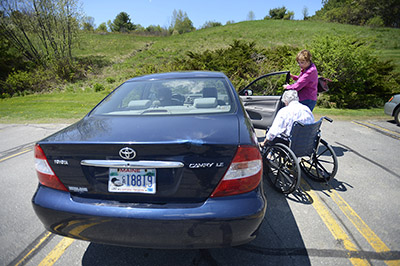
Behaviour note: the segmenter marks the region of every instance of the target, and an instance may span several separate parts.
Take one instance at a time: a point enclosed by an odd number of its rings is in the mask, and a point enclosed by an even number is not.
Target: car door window
[[[256,79],[239,92],[240,97],[245,108],[255,128],[266,129],[271,126],[276,114],[283,105],[280,100],[284,90],[283,85],[289,82],[290,76],[290,72],[287,71],[283,72],[276,72],[267,74]]]

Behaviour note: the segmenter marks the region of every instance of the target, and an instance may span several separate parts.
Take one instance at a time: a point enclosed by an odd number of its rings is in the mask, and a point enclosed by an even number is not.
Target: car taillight
[[[253,146],[239,146],[234,158],[229,168],[225,174],[223,178],[215,190],[210,197],[215,197],[228,196],[240,194],[252,191],[257,187],[261,180],[262,176],[262,158],[260,152],[257,147]]]
[[[36,143],[34,151],[35,157],[35,166],[37,173],[38,178],[40,183],[45,186],[59,190],[61,190],[68,191],[66,187],[62,184],[58,177],[56,176],[48,163],[47,159],[41,147],[37,144]]]

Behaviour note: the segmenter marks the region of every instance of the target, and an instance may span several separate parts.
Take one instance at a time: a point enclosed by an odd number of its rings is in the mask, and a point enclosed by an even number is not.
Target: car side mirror
[[[249,89],[246,89],[242,91],[240,93],[241,96],[252,96],[253,95],[253,91]]]

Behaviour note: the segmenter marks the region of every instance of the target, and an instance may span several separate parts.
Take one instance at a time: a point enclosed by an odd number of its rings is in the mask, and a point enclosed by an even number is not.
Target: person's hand
[[[286,88],[290,85],[288,84],[283,85],[283,88],[286,89],[288,89]]]
[[[260,147],[264,147],[268,141],[266,138],[264,141],[260,143]]]
[[[290,74],[291,79],[297,78],[296,77],[296,76],[292,74]]]

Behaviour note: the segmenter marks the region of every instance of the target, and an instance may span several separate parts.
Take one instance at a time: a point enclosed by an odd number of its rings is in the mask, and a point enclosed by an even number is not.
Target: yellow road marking
[[[25,150],[24,150],[18,153],[16,153],[7,157],[0,159],[0,162],[2,162],[6,160],[10,159],[19,155],[32,151],[32,148],[30,148]]]
[[[15,266],[17,266],[24,262],[26,258],[36,250],[49,236],[50,238],[51,233],[49,232],[47,232],[45,236],[42,238],[40,240],[24,257],[15,264]]]
[[[74,241],[74,239],[64,237],[48,255],[40,262],[39,266],[50,266],[54,264],[62,255],[65,251]]]
[[[349,205],[335,190],[331,189],[327,191],[330,192],[330,195],[333,200],[339,207],[346,216],[353,224],[357,229],[364,237],[376,252],[380,253],[381,252],[389,252],[390,250],[386,245],[369,227],[360,217]],[[400,265],[400,260],[395,260],[393,261],[384,261],[388,265]]]
[[[400,134],[394,131],[384,128],[374,124],[372,124],[368,122],[363,122],[366,124],[372,127],[379,128],[381,130],[386,131],[392,134],[399,135],[400,135]]]
[[[50,266],[54,264],[63,254],[68,247],[74,242],[74,239],[66,237],[64,237],[50,253],[43,259],[39,265],[40,266]],[[79,235],[79,234],[88,228],[89,228],[100,223],[101,222],[95,222],[93,223],[81,225],[73,229],[68,232],[71,236],[75,236],[81,238],[79,239],[88,240]],[[69,222],[67,226],[69,226],[82,222],[82,221],[77,220],[79,221],[75,221]],[[105,222],[108,221],[107,219]]]
[[[351,257],[350,252],[356,252],[358,251],[357,247],[346,233],[338,223],[315,192],[311,188],[307,182],[302,179],[301,181],[302,185],[308,193],[309,193],[313,200],[313,204],[312,205],[320,216],[323,221],[334,237],[338,242],[342,243],[345,249],[349,251],[348,256],[351,263],[356,266],[366,265],[370,265],[368,261],[364,259]]]
[[[377,125],[366,122],[361,123],[356,121],[353,121],[351,122],[357,125],[362,126],[369,129],[373,128],[388,132],[392,137],[400,140],[400,134],[397,132],[381,127]]]

